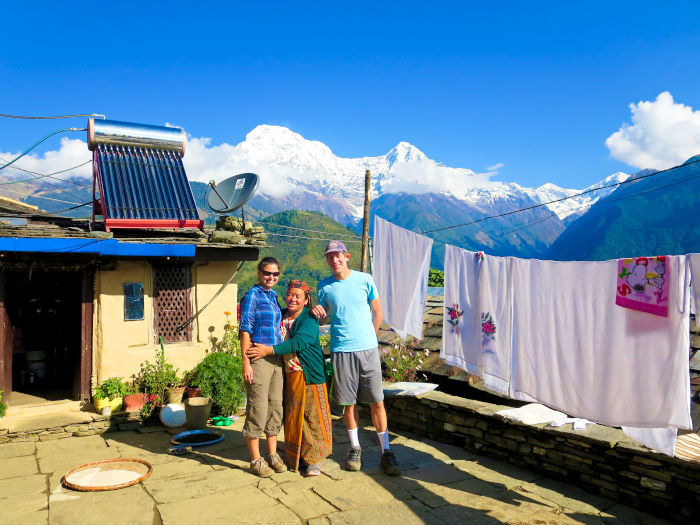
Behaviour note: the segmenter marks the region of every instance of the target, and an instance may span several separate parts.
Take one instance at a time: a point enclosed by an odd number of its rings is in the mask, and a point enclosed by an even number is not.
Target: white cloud
[[[29,154],[17,160],[14,164],[0,172],[3,176],[7,176],[17,179],[32,178],[30,175],[11,167],[15,166],[38,173],[46,174],[73,167],[91,160],[92,154],[88,151],[86,141],[64,137],[60,140],[60,149],[47,151],[43,155]],[[57,175],[58,178],[70,178],[75,177],[92,178],[92,167],[90,163],[71,171]],[[21,152],[0,152],[0,157],[5,160],[2,164],[16,157]]]
[[[692,107],[679,103],[675,103],[671,94],[666,91],[659,94],[655,101],[641,101],[637,104],[630,104],[632,124],[624,123],[620,129],[607,138],[606,143],[612,157],[638,168],[664,169],[679,164],[700,153],[700,110],[694,111]]]
[[[200,138],[188,137],[187,149],[183,161],[189,180],[207,183],[211,180],[218,182],[240,173],[252,172],[258,174],[260,178],[260,184],[258,192],[277,197],[288,194],[296,189],[288,181],[289,176],[294,176],[295,172],[287,168],[278,166],[271,166],[262,162],[259,163],[247,160],[238,147],[227,143],[211,146],[211,138]]]
[[[426,158],[422,160],[398,165],[393,167],[381,183],[383,193],[397,193],[402,192],[415,194],[430,193],[450,193],[459,195],[469,188],[489,185],[489,179],[494,173],[476,173],[468,169],[446,167]]]

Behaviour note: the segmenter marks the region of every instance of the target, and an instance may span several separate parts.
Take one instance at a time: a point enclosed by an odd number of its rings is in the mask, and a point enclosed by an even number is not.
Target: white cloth
[[[449,365],[458,367],[474,375],[483,376],[483,352],[481,346],[481,321],[477,303],[478,297],[478,275],[481,265],[476,253],[449,245],[445,245],[444,273],[444,297],[445,305],[441,351],[440,356]]]
[[[689,262],[690,266],[692,286],[692,292],[694,303],[694,307],[693,311],[696,316],[696,322],[700,322],[697,316],[698,316],[700,307],[700,254],[696,253],[688,255]]]
[[[470,373],[483,378],[485,387],[506,396],[510,395],[512,331],[512,307],[511,258],[492,257],[447,245],[445,253],[445,312],[441,356],[449,364],[466,370]]]
[[[643,438],[652,434],[649,429],[666,427],[691,428],[688,357],[689,339],[689,295],[685,256],[668,257],[672,268],[668,318],[619,307],[614,302],[617,261],[591,262],[560,262],[514,259],[512,263],[514,290],[513,352],[517,357],[512,379],[514,391],[524,393],[548,405],[576,416],[593,420],[610,426],[639,427],[648,431],[635,433]],[[668,450],[669,443],[655,444],[658,451]]]
[[[421,340],[423,336],[423,325],[432,243],[431,239],[402,228],[375,216],[374,229],[374,243],[373,276],[379,292],[385,322],[404,340],[408,333]]]
[[[571,423],[573,427],[573,430],[586,430],[587,425],[592,424],[596,424],[586,419],[578,418],[566,418],[562,419],[558,419],[551,422],[551,426],[558,427]]]
[[[568,416],[561,412],[553,410],[541,404],[535,403],[531,403],[518,408],[508,409],[496,412],[496,414],[513,421],[525,424],[533,425],[540,424],[549,423],[556,420],[563,420]]]
[[[627,436],[639,442],[652,449],[670,456],[674,456],[674,452],[677,435],[677,429],[672,427],[660,428],[643,428],[622,426],[622,430]]]

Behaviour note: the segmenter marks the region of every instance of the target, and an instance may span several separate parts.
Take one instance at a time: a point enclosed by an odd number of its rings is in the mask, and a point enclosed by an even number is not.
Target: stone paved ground
[[[417,523],[440,524],[477,523],[550,524],[559,523],[662,523],[657,519],[626,506],[587,493],[573,487],[509,465],[469,453],[459,448],[424,440],[406,433],[392,436],[392,447],[405,473],[396,479],[383,475],[380,470],[376,435],[365,428],[361,433],[364,454],[362,472],[346,472],[340,468],[348,440],[341,421],[336,421],[334,455],[323,463],[323,476],[306,479],[291,471],[262,480],[246,472],[247,452],[240,431],[242,420],[230,428],[218,427],[226,436],[224,441],[183,457],[167,455],[170,434],[163,428],[147,428],[148,432],[117,432],[96,436],[41,442],[25,442],[0,445],[0,524],[159,524],[170,525],[186,523],[362,524]],[[143,483],[121,490],[91,493],[73,492],[61,486],[61,477],[70,468],[91,461],[120,457],[145,459],[155,467],[152,476]]]

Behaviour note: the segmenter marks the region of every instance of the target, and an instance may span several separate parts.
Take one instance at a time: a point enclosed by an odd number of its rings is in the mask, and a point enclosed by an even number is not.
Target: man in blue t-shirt
[[[358,437],[359,415],[356,405],[358,400],[369,403],[372,421],[378,436],[382,452],[381,465],[386,474],[397,475],[401,473],[390,446],[382,384],[381,365],[378,352],[377,331],[382,321],[382,309],[377,288],[371,275],[347,268],[350,255],[341,241],[331,241],[325,251],[326,260],[333,274],[318,283],[318,304],[314,309],[314,313],[319,319],[328,315],[331,320],[331,359],[334,371],[334,397],[337,403],[344,406],[344,417],[350,440],[350,445],[346,465],[347,470],[359,471],[361,467],[361,450]]]

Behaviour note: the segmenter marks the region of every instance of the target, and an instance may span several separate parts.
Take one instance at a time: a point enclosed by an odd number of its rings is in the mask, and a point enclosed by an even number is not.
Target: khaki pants
[[[263,432],[267,435],[277,435],[281,428],[283,417],[282,401],[283,397],[283,360],[281,355],[271,355],[260,359],[252,363],[253,373],[253,384],[246,384],[247,395],[246,418],[242,431],[245,438],[256,439],[260,438]]]

